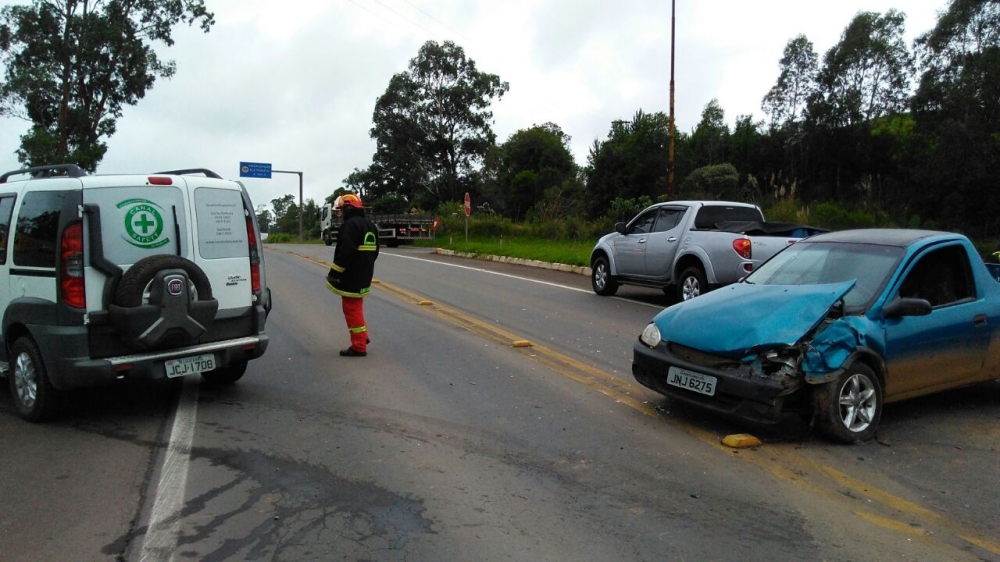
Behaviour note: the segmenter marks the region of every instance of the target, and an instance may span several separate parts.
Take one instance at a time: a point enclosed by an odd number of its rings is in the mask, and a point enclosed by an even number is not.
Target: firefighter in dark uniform
[[[362,357],[367,355],[367,345],[370,341],[363,310],[363,299],[369,294],[374,270],[374,264],[379,252],[379,245],[377,228],[365,215],[361,199],[356,194],[346,194],[337,198],[334,204],[334,210],[341,212],[344,220],[338,231],[333,263],[327,276],[327,288],[342,297],[342,308],[350,335],[351,346],[339,352],[341,356]]]

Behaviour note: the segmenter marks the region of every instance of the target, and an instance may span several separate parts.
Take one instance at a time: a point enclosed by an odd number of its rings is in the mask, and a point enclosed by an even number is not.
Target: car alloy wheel
[[[844,443],[855,443],[867,440],[875,435],[882,411],[883,393],[880,379],[868,365],[856,361],[844,370],[836,380],[815,387],[813,391],[813,399],[819,427],[824,434],[831,438]]]
[[[37,397],[38,384],[37,373],[33,361],[27,352],[22,352],[17,355],[13,375],[14,379],[13,384],[18,402],[25,408],[29,410],[34,408]]]
[[[707,283],[705,275],[699,267],[695,266],[691,266],[683,270],[679,277],[678,296],[679,300],[686,301],[697,297],[706,291]]]
[[[24,336],[15,341],[11,349],[11,356],[13,360],[12,372],[8,376],[12,397],[19,414],[28,421],[37,422],[50,418],[58,408],[61,401],[59,392],[51,384],[39,349],[30,337]]]
[[[865,431],[874,421],[877,404],[876,390],[870,379],[862,374],[853,374],[841,388],[839,399],[839,405],[841,422],[848,430],[856,433]]]
[[[610,296],[615,294],[618,288],[618,284],[611,275],[607,258],[602,256],[594,260],[592,267],[592,287],[595,293],[602,296]]]

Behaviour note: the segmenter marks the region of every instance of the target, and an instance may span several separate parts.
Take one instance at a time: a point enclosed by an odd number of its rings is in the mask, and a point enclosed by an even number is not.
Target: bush
[[[286,233],[275,233],[273,234],[269,234],[268,238],[265,241],[265,243],[294,243],[298,242],[298,236]]]
[[[870,228],[876,226],[876,219],[868,214],[858,211],[849,211],[838,203],[827,202],[816,205],[811,214],[813,222],[812,226],[835,230],[858,228]]]
[[[764,210],[764,215],[766,220],[772,222],[785,222],[801,224],[813,226],[820,226],[810,224],[811,218],[811,214],[807,207],[800,208],[798,202],[793,199],[781,199],[771,206]]]

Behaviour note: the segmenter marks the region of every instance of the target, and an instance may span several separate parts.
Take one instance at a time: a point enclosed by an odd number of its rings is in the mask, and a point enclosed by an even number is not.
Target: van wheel
[[[687,301],[707,292],[707,283],[705,275],[701,268],[696,266],[692,266],[684,269],[678,279],[677,288],[678,292],[677,297],[679,301]]]
[[[881,416],[883,401],[883,391],[879,380],[870,367],[862,363],[855,363],[843,372],[837,380],[816,387],[813,391],[814,404],[820,429],[828,437],[846,443],[855,443],[867,440],[874,436]]]
[[[11,357],[13,361],[13,367],[8,377],[12,398],[19,414],[26,420],[32,422],[40,422],[50,418],[58,406],[59,393],[51,384],[44,364],[36,344],[28,337],[20,337],[11,348]]]
[[[197,300],[209,300],[213,299],[211,285],[204,271],[190,260],[175,255],[156,255],[141,259],[125,272],[118,286],[115,297],[115,304],[122,307],[135,307],[144,303],[148,298],[150,284],[157,272],[166,269],[181,269],[185,271],[196,293]]]
[[[221,386],[230,385],[238,381],[244,374],[248,365],[248,361],[240,361],[229,366],[201,373],[203,380],[207,383],[216,386]]]
[[[618,284],[610,273],[609,263],[606,257],[601,256],[595,259],[592,266],[592,287],[595,293],[601,296],[613,296],[616,292],[618,288]]]

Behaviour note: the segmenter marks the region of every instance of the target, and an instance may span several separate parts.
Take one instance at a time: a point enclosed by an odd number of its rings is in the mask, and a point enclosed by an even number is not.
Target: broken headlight
[[[649,323],[640,336],[640,340],[651,348],[655,348],[661,341],[661,336],[659,331],[655,324],[656,323]]]

